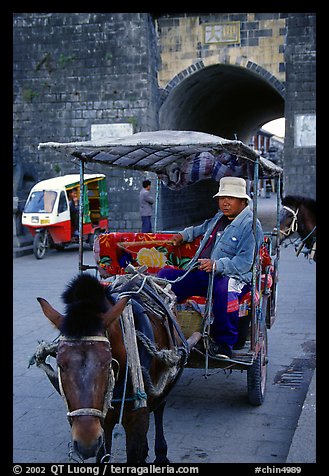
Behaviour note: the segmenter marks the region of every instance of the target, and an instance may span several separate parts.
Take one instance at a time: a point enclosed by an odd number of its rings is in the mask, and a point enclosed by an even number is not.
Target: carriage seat
[[[94,257],[102,280],[111,276],[124,274],[126,266],[130,264],[136,267],[144,265],[148,266],[148,274],[155,274],[164,267],[172,267],[178,269],[185,269],[187,264],[193,257],[200,243],[200,237],[189,243],[185,242],[179,246],[173,246],[170,242],[173,233],[137,233],[107,232],[98,235],[95,239],[94,244]],[[268,250],[268,237],[265,237],[265,241],[260,250],[260,260],[262,269],[261,282],[261,292],[264,291],[266,281],[266,288],[270,289],[273,282],[272,273],[273,271],[272,260]],[[197,296],[193,296],[177,307],[178,311],[183,311],[191,308],[200,313],[201,317],[204,314],[205,298]],[[239,316],[247,316],[250,309],[251,303],[251,292],[249,292],[240,299]],[[255,297],[256,305],[259,300],[259,294],[256,290]]]

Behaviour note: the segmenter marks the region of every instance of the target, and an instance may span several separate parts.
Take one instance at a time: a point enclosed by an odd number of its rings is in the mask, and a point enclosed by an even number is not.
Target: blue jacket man
[[[213,342],[211,350],[215,356],[223,358],[231,358],[233,345],[238,341],[239,299],[251,289],[252,267],[255,258],[263,241],[263,234],[260,222],[257,220],[255,234],[253,230],[253,214],[248,205],[250,198],[246,193],[246,183],[244,179],[236,177],[223,177],[220,182],[219,192],[213,197],[218,197],[219,205],[219,212],[212,218],[207,220],[201,225],[188,227],[172,237],[173,245],[178,245],[184,241],[190,242],[199,236],[203,236],[199,247],[194,257],[189,264],[189,270],[198,264],[198,269],[194,269],[185,276],[172,284],[172,290],[176,294],[178,302],[182,302],[189,297],[195,295],[206,296],[207,292],[210,273],[214,271],[213,298],[213,311],[214,319],[210,329]],[[160,277],[173,281],[182,276],[187,271],[165,268],[158,273]]]

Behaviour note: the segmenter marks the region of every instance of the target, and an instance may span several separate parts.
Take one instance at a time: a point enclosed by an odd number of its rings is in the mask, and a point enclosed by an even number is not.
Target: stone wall
[[[288,16],[288,29],[287,44],[285,56],[286,60],[286,105],[285,109],[286,133],[284,148],[284,195],[293,194],[301,195],[316,199],[316,146],[315,142],[316,102],[316,14],[293,13]]]
[[[158,91],[156,81],[157,54],[153,23],[148,13],[19,13],[14,15],[14,116],[14,161],[16,165],[15,192],[23,204],[27,194],[26,185],[27,178],[29,184],[54,176],[78,171],[78,165],[56,152],[38,151],[37,147],[40,142],[54,141],[62,142],[90,140],[91,126],[95,124],[132,123],[134,132],[157,129]],[[113,230],[137,230],[140,226],[137,196],[145,173],[114,171],[101,171],[107,175],[110,194],[110,225]]]

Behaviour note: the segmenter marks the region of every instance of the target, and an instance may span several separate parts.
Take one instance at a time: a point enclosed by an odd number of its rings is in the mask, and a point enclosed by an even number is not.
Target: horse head
[[[316,238],[316,204],[315,200],[306,197],[289,195],[282,199],[282,208],[280,211],[280,243],[295,232],[297,232],[302,240],[301,247],[305,245],[307,249],[313,251]]]
[[[67,405],[69,422],[70,421],[73,449],[84,459],[96,456],[104,442],[103,422],[108,410],[111,406],[111,400],[115,382],[112,367],[112,357],[110,341],[107,336],[111,334],[111,328],[120,316],[129,298],[123,298],[113,305],[107,300],[104,288],[97,279],[87,274],[75,277],[61,296],[66,306],[65,314],[58,313],[44,298],[37,298],[45,315],[60,331],[61,335],[57,351],[58,380],[61,393]]]
[[[293,205],[289,206],[283,204],[283,205],[280,211],[280,230],[279,239],[280,243],[281,243],[292,234],[298,230],[298,218],[299,208]]]

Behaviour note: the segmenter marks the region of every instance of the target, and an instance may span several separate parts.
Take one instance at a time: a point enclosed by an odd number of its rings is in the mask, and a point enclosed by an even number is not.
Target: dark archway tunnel
[[[229,139],[234,139],[236,134],[238,139],[247,142],[250,136],[264,124],[274,119],[284,116],[284,99],[271,83],[255,72],[242,67],[223,64],[218,64],[207,67],[189,76],[176,86],[169,94],[160,110],[159,117],[160,129],[195,130],[214,134]]]

